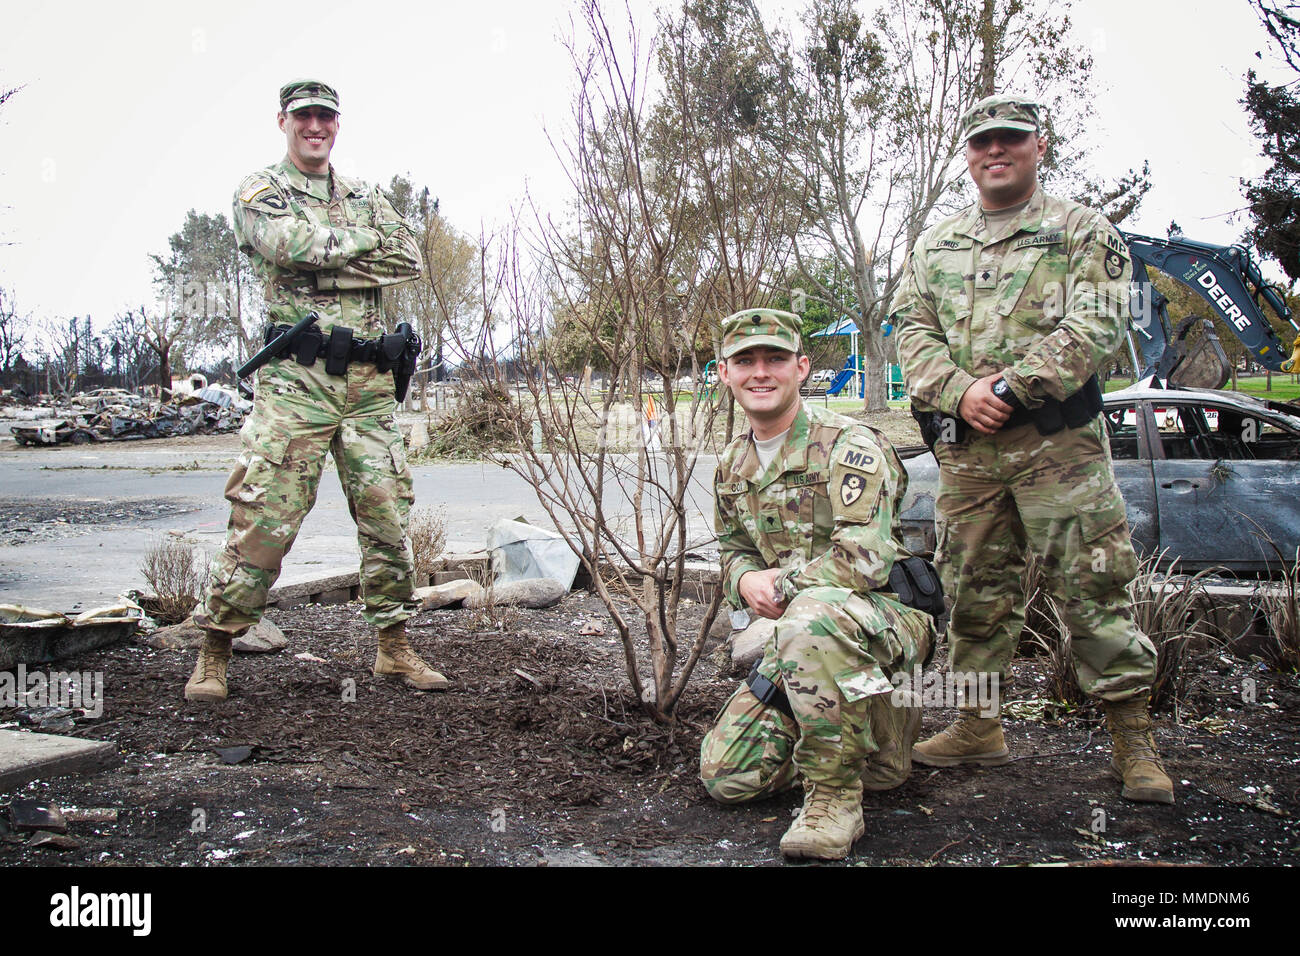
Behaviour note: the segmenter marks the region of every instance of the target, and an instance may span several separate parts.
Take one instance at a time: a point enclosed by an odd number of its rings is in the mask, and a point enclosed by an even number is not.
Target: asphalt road
[[[146,587],[139,569],[147,550],[172,531],[215,553],[223,543],[229,511],[222,492],[239,448],[237,435],[44,448],[20,447],[0,440],[0,602],[76,612],[110,603],[126,589]],[[485,463],[413,465],[417,505],[444,506],[450,552],[482,549],[490,525],[500,518],[520,518],[545,527],[553,526],[529,484],[509,470]],[[288,584],[356,569],[359,559],[355,531],[341,487],[330,462],[317,499],[285,564],[279,583]],[[714,468],[711,460],[699,465],[693,495],[699,512],[691,522],[691,533],[707,535],[712,501],[708,482]],[[615,493],[606,497],[606,508],[630,524],[631,507]]]

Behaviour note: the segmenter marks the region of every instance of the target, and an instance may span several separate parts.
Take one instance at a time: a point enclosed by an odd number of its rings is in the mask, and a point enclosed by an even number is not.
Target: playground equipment
[[[860,395],[861,389],[865,387],[865,374],[862,368],[861,357],[855,352],[848,356],[843,367],[837,374],[826,390],[827,395],[838,396],[842,389],[852,381],[855,375],[861,376],[857,384],[856,391]]]

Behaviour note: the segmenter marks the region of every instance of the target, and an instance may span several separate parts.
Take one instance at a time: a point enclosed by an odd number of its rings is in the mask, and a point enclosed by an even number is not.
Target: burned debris
[[[0,416],[18,418],[9,426],[13,439],[21,445],[85,444],[89,443],[223,433],[238,430],[252,405],[232,390],[218,386],[206,386],[193,391],[178,389],[170,392],[167,400],[116,388],[104,388],[74,395],[65,403],[54,406],[35,406],[23,396],[7,395],[0,398]]]

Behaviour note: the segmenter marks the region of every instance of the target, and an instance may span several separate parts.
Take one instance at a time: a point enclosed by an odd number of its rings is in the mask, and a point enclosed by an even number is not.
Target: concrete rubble
[[[482,589],[477,593],[465,598],[463,604],[464,608],[477,609],[486,607],[490,604],[505,605],[534,609],[547,608],[559,603],[568,593],[569,589],[561,582],[551,578],[542,577],[494,584],[490,591]]]
[[[0,604],[0,671],[13,670],[18,664],[37,664],[63,660],[122,639],[134,633],[143,620],[143,610],[133,602],[124,598],[114,605],[92,609],[77,615],[73,615],[21,605]]]

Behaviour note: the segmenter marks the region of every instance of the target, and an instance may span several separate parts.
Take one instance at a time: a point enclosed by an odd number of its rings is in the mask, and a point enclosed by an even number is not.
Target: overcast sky
[[[502,219],[528,188],[545,201],[562,195],[562,180],[544,129],[563,129],[568,108],[571,67],[559,37],[568,36],[570,3],[559,0],[480,0],[467,4],[318,0],[313,4],[125,2],[51,2],[9,6],[0,40],[0,87],[23,87],[0,111],[0,243],[0,281],[34,317],[91,315],[100,329],[119,311],[153,301],[149,253],[161,253],[189,209],[229,214],[231,194],[242,176],[283,156],[284,140],[275,123],[278,87],[289,77],[318,76],[340,90],[342,121],[332,160],[341,172],[383,182],[399,172],[432,189],[451,223],[471,234]],[[1271,56],[1256,60],[1267,39],[1245,0],[1081,0],[1074,13],[1077,36],[1096,57],[1097,98],[1093,166],[1111,176],[1150,160],[1154,187],[1130,229],[1160,235],[1174,218],[1190,237],[1232,242],[1243,230],[1238,180],[1263,170],[1242,110],[1243,76],[1252,65],[1274,80],[1286,76]]]

